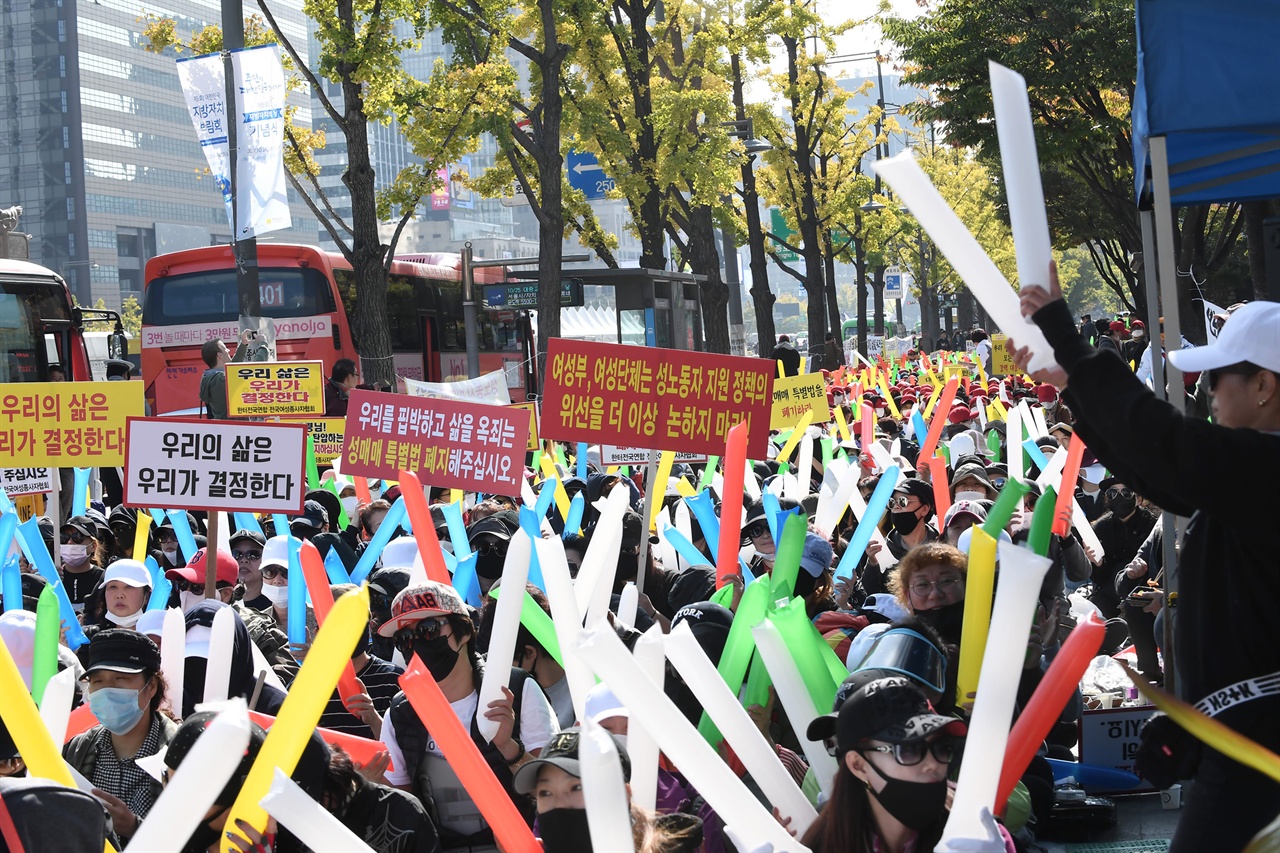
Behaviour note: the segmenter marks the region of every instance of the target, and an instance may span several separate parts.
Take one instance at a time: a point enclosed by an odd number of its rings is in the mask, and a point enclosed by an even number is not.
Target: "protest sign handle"
[[[205,599],[213,599],[217,597],[216,583],[218,530],[221,512],[212,511],[208,513],[207,526],[207,543],[205,562],[204,595]]]

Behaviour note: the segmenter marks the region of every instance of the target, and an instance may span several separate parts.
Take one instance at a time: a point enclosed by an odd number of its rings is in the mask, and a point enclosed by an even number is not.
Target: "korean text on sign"
[[[142,382],[74,383],[0,383],[0,467],[118,467],[124,463],[126,418],[144,414]]]
[[[345,418],[324,418],[306,421],[306,426],[312,438],[316,463],[320,465],[329,465],[333,459],[341,455],[344,435]]]
[[[727,432],[740,421],[748,424],[748,454],[763,458],[769,430],[774,363],[759,359],[552,338],[549,343],[540,429],[543,436],[562,440],[713,454],[723,453]]]
[[[526,410],[446,399],[416,398],[357,389],[350,394],[342,460],[343,474],[396,479],[400,469],[416,473],[425,485],[511,495],[519,495],[529,431],[529,414]]]
[[[228,364],[225,369],[229,416],[272,416],[293,417],[324,414],[324,375],[322,361],[290,361],[241,364]]]
[[[306,447],[306,427],[301,424],[240,424],[218,421],[166,418],[154,419],[131,418],[128,422],[128,452],[125,464],[124,502],[129,506],[276,513],[300,513],[305,489],[304,462]]]
[[[53,474],[51,468],[8,468],[0,470],[0,487],[11,498],[16,496],[51,492],[53,488]]]
[[[775,379],[772,393],[771,429],[782,430],[791,428],[799,421],[805,412],[812,412],[812,424],[828,423],[831,416],[822,374],[814,374],[805,374]]]

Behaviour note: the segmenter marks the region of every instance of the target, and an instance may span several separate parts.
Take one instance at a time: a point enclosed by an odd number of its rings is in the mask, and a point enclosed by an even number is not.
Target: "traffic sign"
[[[798,241],[793,240],[796,233],[787,224],[784,216],[778,208],[770,208],[770,229],[772,233],[782,240],[793,245]],[[793,263],[799,260],[798,254],[775,240],[776,248],[774,252],[780,262]]]
[[[583,192],[588,200],[604,199],[610,190],[614,189],[614,180],[605,175],[602,167],[594,154],[570,150],[566,158],[570,186]]]
[[[903,277],[900,268],[896,267],[889,267],[885,270],[883,297],[886,299],[901,299],[903,295]]]

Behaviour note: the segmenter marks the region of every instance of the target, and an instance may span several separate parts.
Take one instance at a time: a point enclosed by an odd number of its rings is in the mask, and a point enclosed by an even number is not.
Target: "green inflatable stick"
[[[987,534],[998,540],[1000,532],[1004,529],[1009,522],[1014,512],[1022,506],[1023,499],[1030,489],[1027,483],[1014,478],[1009,478],[989,513],[982,527]]]
[[[719,462],[719,456],[709,456],[707,461],[704,466],[700,479],[698,487],[699,491],[711,485]]]
[[[559,664],[563,667],[563,659],[558,639],[550,616],[539,606],[530,593],[525,590],[520,617],[521,623]],[[501,594],[501,587],[494,587],[488,595],[497,600]]]
[[[776,551],[775,564],[769,580],[773,598],[789,600],[794,594],[795,586],[807,531],[807,516],[788,513],[785,517],[785,522]]]
[[[768,579],[760,579],[747,586],[734,616],[717,669],[732,692],[737,694],[747,673],[748,664],[756,648],[751,629],[764,619],[770,593]],[[700,732],[713,747],[724,738],[705,711],[698,726]]]
[[[744,707],[750,707],[754,705],[766,706],[769,698],[769,691],[773,684],[772,679],[757,649],[754,651],[748,675],[744,698]]]
[[[1029,536],[1028,545],[1035,553],[1043,557],[1047,557],[1051,534],[1057,497],[1056,492],[1052,487],[1046,487],[1036,504],[1032,519]]]
[[[987,433],[986,443],[988,448],[992,455],[992,464],[998,464],[1001,460],[1001,441],[998,431],[992,430]]]
[[[826,645],[808,617],[803,599],[795,598],[788,605],[775,609],[766,617],[773,621],[793,655],[798,670],[817,708],[823,709],[832,707],[838,684],[833,678],[823,657],[821,646]]]
[[[351,524],[344,507],[342,506],[340,493],[335,480],[331,478],[323,484],[324,488],[335,496],[339,498],[339,519],[340,529],[344,530]]]
[[[51,585],[46,585],[42,590],[37,603],[37,616],[32,665],[32,696],[38,706],[41,702],[48,682],[57,672],[58,660],[58,649],[61,625],[60,606],[55,588]]]
[[[320,488],[320,484],[317,464],[315,458],[313,435],[308,430],[306,453],[307,451],[306,466],[306,475],[308,490],[314,490]]]
[[[731,609],[733,590],[733,584],[727,584],[715,592],[709,600],[726,608]]]

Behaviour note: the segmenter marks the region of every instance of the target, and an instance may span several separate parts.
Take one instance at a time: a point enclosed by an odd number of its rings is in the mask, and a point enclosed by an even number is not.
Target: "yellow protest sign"
[[[538,416],[536,403],[533,402],[512,403],[510,407],[527,409],[530,413],[530,432],[527,447],[527,451],[535,451],[540,449],[540,442],[538,428],[537,416]]]
[[[779,378],[774,381],[770,425],[770,429],[781,430],[793,427],[806,412],[810,413],[810,422],[815,424],[828,422],[832,417],[822,376],[818,373]]]
[[[109,382],[0,383],[0,468],[51,467],[120,467],[124,464],[126,418],[144,416],[143,382],[118,381]]]
[[[294,417],[324,414],[324,376],[323,363],[319,361],[290,361],[241,364],[230,363],[226,365],[226,384],[228,400],[228,415],[232,417],[255,416],[271,416]]]
[[[1007,336],[1003,334],[992,334],[991,338],[992,348],[992,366],[991,375],[996,376],[1002,376],[1017,375],[1021,372],[1006,349]]]
[[[313,441],[315,460],[318,465],[330,465],[333,459],[341,455],[343,446],[345,427],[345,418],[320,418],[306,421],[306,427]]]

